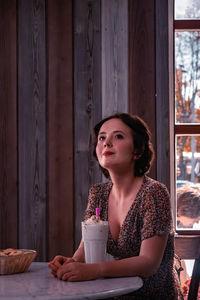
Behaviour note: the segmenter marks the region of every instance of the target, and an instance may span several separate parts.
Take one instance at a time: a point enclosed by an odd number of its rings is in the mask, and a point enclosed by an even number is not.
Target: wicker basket
[[[20,273],[27,271],[30,265],[34,259],[37,253],[35,250],[18,249],[22,252],[21,253],[16,255],[12,255],[0,256],[0,275],[7,275],[11,274]]]

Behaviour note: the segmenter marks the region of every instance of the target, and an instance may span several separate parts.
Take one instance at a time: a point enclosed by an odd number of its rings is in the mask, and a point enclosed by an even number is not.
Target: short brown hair
[[[186,184],[186,185],[183,186],[177,189],[177,213],[179,217],[182,216],[188,217],[191,218],[200,218],[200,186],[194,186]]]
[[[105,122],[111,119],[119,119],[131,129],[133,137],[133,142],[134,148],[136,152],[139,157],[135,162],[134,171],[134,175],[140,177],[149,171],[154,157],[154,152],[153,147],[151,143],[151,134],[147,125],[141,118],[135,115],[131,115],[126,113],[118,113],[105,118],[95,125],[94,129],[95,141],[94,145],[94,149],[93,153],[95,158],[97,159],[96,148],[98,140],[98,136],[100,129]],[[104,168],[100,167],[105,177],[109,178],[109,172]]]

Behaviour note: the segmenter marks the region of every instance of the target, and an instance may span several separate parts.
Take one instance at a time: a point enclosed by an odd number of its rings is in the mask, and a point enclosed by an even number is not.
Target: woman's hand
[[[80,281],[89,280],[97,278],[95,270],[96,268],[94,264],[88,264],[77,262],[66,262],[58,269],[57,273],[57,277],[62,280],[69,281]]]
[[[70,258],[62,256],[56,256],[53,260],[48,263],[48,266],[51,270],[51,274],[55,276],[56,278],[57,276],[57,272],[62,265],[66,263],[74,262],[74,259],[72,258]]]

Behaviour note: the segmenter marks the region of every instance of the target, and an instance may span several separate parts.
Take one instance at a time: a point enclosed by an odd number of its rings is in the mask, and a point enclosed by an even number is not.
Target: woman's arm
[[[168,235],[164,235],[160,236],[156,236],[146,239],[141,243],[141,247],[139,256],[123,259],[121,260],[104,263],[99,264],[99,268],[100,276],[105,277],[131,276],[139,276],[146,277],[151,276],[156,273],[161,263],[166,245],[167,241]]]
[[[84,245],[82,239],[78,248],[74,254],[72,258],[74,261],[79,262],[83,262],[85,261],[84,256]]]
[[[111,277],[134,276],[138,276],[147,277],[152,275],[156,272],[160,265],[163,256],[167,241],[168,235],[163,235],[161,236],[155,236],[147,239],[142,242],[139,256],[118,260],[114,261],[106,262],[91,264],[86,264],[75,262],[65,264],[58,270],[57,275],[59,279],[71,281],[89,280],[104,277]]]

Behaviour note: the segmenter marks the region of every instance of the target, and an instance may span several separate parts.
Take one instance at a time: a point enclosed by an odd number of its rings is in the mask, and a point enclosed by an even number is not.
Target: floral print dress
[[[143,278],[144,285],[141,289],[119,299],[160,299],[164,300],[179,299],[183,299],[177,295],[180,294],[174,270],[174,236],[172,230],[172,221],[169,194],[166,187],[161,183],[145,175],[141,186],[128,212],[120,229],[119,236],[117,242],[113,239],[110,230],[109,233],[107,247],[107,252],[112,255],[116,259],[122,259],[139,255],[141,243],[144,240],[157,235],[168,234],[168,240],[161,264],[156,274],[147,278]],[[102,220],[108,220],[108,203],[109,195],[113,185],[111,181],[104,183],[96,184],[90,189],[88,202],[88,206],[85,213],[85,220],[95,214],[96,207],[99,207],[100,216]]]

